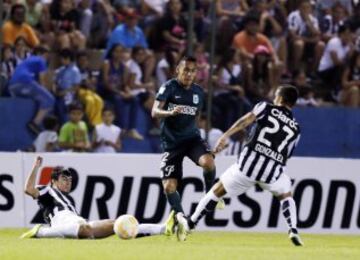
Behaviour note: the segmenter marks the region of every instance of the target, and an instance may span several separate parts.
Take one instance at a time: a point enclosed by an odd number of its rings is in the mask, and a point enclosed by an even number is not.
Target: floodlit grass
[[[0,259],[65,259],[180,259],[266,259],[314,259],[318,260],[339,259],[360,259],[360,236],[315,235],[303,234],[302,237],[306,247],[294,247],[287,238],[286,234],[213,232],[201,232],[192,234],[185,243],[177,242],[176,237],[155,236],[125,241],[114,236],[106,239],[98,240],[43,239],[32,239],[22,240],[18,238],[25,229],[0,229]]]

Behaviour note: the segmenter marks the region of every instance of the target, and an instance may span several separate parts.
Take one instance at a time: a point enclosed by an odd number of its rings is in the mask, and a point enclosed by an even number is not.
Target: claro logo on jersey
[[[293,120],[284,114],[283,113],[283,112],[275,108],[273,108],[272,110],[271,108],[271,113],[274,117],[278,119],[284,123],[288,125],[292,128],[296,130],[298,127],[298,123]]]
[[[169,103],[168,106],[168,111],[170,111],[174,110],[175,107],[180,107],[181,109],[180,113],[182,114],[195,116],[198,108],[196,107],[185,105],[178,105],[173,103]]]

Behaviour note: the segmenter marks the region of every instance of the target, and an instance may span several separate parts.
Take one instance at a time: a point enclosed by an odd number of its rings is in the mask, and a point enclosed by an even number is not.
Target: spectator
[[[358,49],[352,56],[349,63],[347,65],[342,76],[342,89],[340,93],[340,100],[341,104],[348,107],[359,108],[360,106],[360,52]]]
[[[91,34],[88,40],[88,45],[94,48],[105,48],[109,32],[110,32],[114,24],[115,10],[111,5],[110,1],[104,0],[106,1],[95,1],[92,6],[93,15],[91,27]]]
[[[31,51],[30,53],[29,47],[25,39],[26,38],[24,38],[20,36],[15,40],[14,47],[14,57],[16,61],[16,66],[17,66],[22,63],[25,59],[31,56]]]
[[[244,86],[247,93],[246,93],[250,100],[256,103],[260,100],[265,99],[272,93],[268,91],[275,89],[278,84],[280,75],[282,70],[282,65],[273,49],[271,42],[267,37],[259,32],[259,17],[257,12],[250,12],[244,19],[245,30],[236,34],[233,41],[233,45],[240,53],[243,65],[244,73]],[[266,64],[266,73],[268,76],[266,91],[260,90],[253,80],[254,74],[259,73],[254,66],[257,61],[257,56],[262,54],[266,51],[270,57],[270,58]]]
[[[156,69],[156,77],[158,86],[160,86],[164,84],[164,83],[175,75],[176,65],[180,57],[180,55],[175,51],[169,48],[165,51],[164,57],[158,62]]]
[[[26,10],[26,13],[25,17],[26,23],[28,23],[31,27],[35,28],[40,24],[42,17],[41,17],[43,13],[43,5],[42,1],[34,0],[19,0],[18,3],[23,4]]]
[[[319,24],[317,18],[313,16],[312,12],[312,8],[310,0],[301,0],[298,10],[292,12],[288,17],[288,26],[290,38],[290,42],[292,50],[292,61],[293,69],[300,67],[303,59],[313,59],[310,67],[310,71],[313,72],[315,71],[318,65],[323,52],[325,44],[320,39],[321,33],[320,35]]]
[[[156,22],[154,32],[152,46],[156,51],[163,51],[166,49],[171,49],[179,52],[183,52],[186,46],[187,28],[187,23],[185,19],[181,13],[182,5],[180,0],[170,0],[167,4],[166,11],[163,17]]]
[[[143,140],[143,136],[136,130],[136,120],[138,104],[136,98],[132,95],[130,85],[130,74],[128,69],[124,63],[122,51],[123,47],[116,43],[109,51],[107,57],[103,64],[101,74],[101,80],[100,84],[102,93],[105,98],[113,103],[115,108],[116,117],[119,121],[120,126],[126,131],[127,131],[129,136],[137,140]],[[127,114],[123,112],[127,110]]]
[[[69,121],[62,126],[60,130],[59,141],[59,147],[67,151],[80,152],[90,151],[90,144],[88,134],[88,129],[86,123],[82,119],[84,114],[82,105],[79,103],[73,103],[68,106],[69,117]]]
[[[11,8],[10,20],[6,21],[3,25],[2,29],[3,37],[3,43],[11,45],[14,45],[16,39],[21,35],[31,47],[35,47],[40,43],[34,31],[29,24],[25,23],[25,6],[21,4],[14,4]]]
[[[93,135],[93,146],[94,152],[99,153],[115,153],[120,151],[122,146],[121,139],[121,128],[113,124],[115,117],[114,110],[106,106],[102,112],[103,123],[96,126]]]
[[[281,3],[276,5],[272,5],[266,0],[257,0],[252,8],[259,13],[260,17],[259,28],[259,32],[262,33],[269,38],[276,51],[280,61],[283,63],[283,67],[286,68],[288,50],[287,49],[287,41],[284,33],[286,26],[286,21],[287,17],[283,7],[282,8]]]
[[[154,55],[148,48],[148,44],[142,29],[138,26],[138,22],[139,16],[135,10],[136,9],[128,9],[127,13],[126,11],[125,23],[117,26],[111,34],[107,44],[107,49],[106,53],[108,53],[111,47],[115,44],[120,44],[126,48],[132,48],[140,46],[146,49],[146,58],[144,62],[145,63],[144,70],[144,82],[149,82],[154,71],[156,61]]]
[[[319,102],[315,99],[315,92],[313,88],[309,83],[304,70],[300,69],[294,72],[294,79],[293,83],[297,88],[299,92],[299,97],[297,101],[296,105],[301,106],[311,106],[316,107],[320,106]]]
[[[326,87],[325,92],[325,100],[331,101],[334,95],[339,91],[341,83],[341,75],[346,59],[349,54],[351,47],[352,33],[348,25],[343,25],[339,27],[338,36],[332,38],[327,44],[318,69],[319,75],[323,82],[323,86]]]
[[[216,0],[216,12],[219,20],[218,23],[218,31],[221,31],[217,38],[218,46],[218,53],[220,53],[230,45],[235,34],[241,27],[242,20],[249,8],[247,1],[241,0]]]
[[[78,14],[80,15],[79,28],[81,32],[84,36],[86,38],[90,37],[91,26],[93,17],[93,13],[91,9],[91,1],[89,0],[80,0],[79,4],[78,5]]]
[[[4,78],[6,82],[11,78],[14,72],[16,65],[16,61],[14,56],[13,49],[10,45],[5,44],[5,45],[2,46],[2,51],[1,49],[2,54],[1,55],[2,59],[1,66],[1,73]]]
[[[234,122],[250,109],[251,106],[249,102],[245,97],[245,91],[242,85],[242,80],[241,73],[242,71],[239,60],[239,56],[234,49],[230,49],[222,56],[216,69],[217,83],[214,92],[214,102],[215,114],[214,118],[216,118],[215,126],[224,131],[230,127]]]
[[[80,87],[77,93],[80,100],[85,107],[85,113],[88,120],[91,126],[95,126],[102,123],[102,117],[101,115],[104,105],[103,99],[96,93],[97,79],[99,72],[97,71],[93,71],[89,69],[89,63],[88,58],[85,52],[80,52],[77,56],[77,65],[80,71],[81,77]]]
[[[47,69],[47,65],[48,49],[44,47],[37,47],[34,52],[34,56],[30,57],[24,61],[16,68],[12,77],[9,83],[9,91],[12,96],[26,97],[32,99],[37,103],[39,107],[33,120],[28,125],[29,129],[35,134],[39,134],[41,129],[41,124],[44,118],[53,108],[55,100],[53,96],[45,87],[45,73]]]
[[[212,123],[207,123],[207,118],[205,114],[203,114],[200,116],[199,123],[198,121],[200,133],[202,139],[206,140],[206,133],[208,136],[207,142],[208,144],[210,149],[212,150],[215,148],[217,140],[223,135],[223,131],[217,128],[213,128],[211,124]],[[223,151],[219,154],[224,154],[224,151]]]
[[[206,88],[208,84],[209,71],[210,67],[208,59],[208,55],[205,52],[204,45],[200,43],[196,43],[194,47],[194,55],[197,61],[197,68],[198,70],[196,78],[196,82],[204,88]]]
[[[60,68],[56,70],[55,83],[55,91],[57,98],[57,112],[59,116],[61,124],[68,120],[67,117],[67,106],[74,102],[76,98],[76,94],[79,88],[81,81],[81,75],[79,69],[74,62],[74,56],[73,52],[69,49],[62,49],[59,53],[59,55],[61,66]]]
[[[43,123],[44,129],[38,136],[35,140],[33,144],[35,152],[51,152],[58,151],[59,147],[58,146],[58,136],[57,132],[59,127],[59,124],[57,118],[53,116],[47,116],[46,118],[45,116]]]
[[[86,39],[83,34],[79,30],[79,24],[80,22],[78,13],[74,6],[74,2],[71,0],[54,0],[50,6],[50,12],[52,28],[56,36],[56,47],[58,46],[59,49],[69,48],[80,49],[85,49],[86,43]]]
[[[331,11],[331,13],[326,15],[323,20],[321,25],[322,37],[325,42],[329,40],[333,37],[337,35],[338,31],[340,25],[344,24],[346,15],[346,9],[341,3],[337,2],[332,6]]]

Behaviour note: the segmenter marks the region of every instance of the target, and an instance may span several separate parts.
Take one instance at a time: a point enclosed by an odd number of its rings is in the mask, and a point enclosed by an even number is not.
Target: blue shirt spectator
[[[138,22],[138,15],[135,10],[131,9],[126,13],[125,23],[117,26],[113,31],[107,43],[106,55],[112,46],[116,44],[120,44],[126,48],[132,48],[136,46],[140,46],[144,48],[148,48],[148,44],[144,34],[141,28],[137,26]]]
[[[34,81],[38,81],[39,74],[47,70],[47,64],[45,59],[41,56],[32,56],[22,62],[16,69],[10,81],[10,84],[19,83],[29,83]]]
[[[57,71],[56,73],[56,77],[55,81],[57,86],[57,90],[60,92],[64,92],[64,96],[63,97],[66,105],[68,105],[74,101],[75,94],[76,92],[75,87],[77,87],[81,82],[81,74],[79,68],[73,63],[70,64],[65,66],[60,67]]]

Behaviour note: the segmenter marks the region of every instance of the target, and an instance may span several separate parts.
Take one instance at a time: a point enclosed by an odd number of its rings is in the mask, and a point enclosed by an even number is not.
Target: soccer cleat
[[[179,242],[185,241],[190,231],[189,226],[187,220],[184,215],[183,213],[177,213],[176,218],[178,222],[177,227],[177,238]]]
[[[169,236],[173,235],[175,232],[175,211],[173,210],[172,209],[165,223],[165,230],[164,235]]]
[[[31,229],[24,233],[20,236],[21,239],[30,238],[35,238],[37,233],[38,233],[38,232],[42,225],[40,224],[35,225],[32,229]]]
[[[216,209],[223,210],[225,207],[225,203],[224,199],[221,198],[217,203],[216,208]]]
[[[289,230],[289,238],[295,246],[303,246],[304,244],[301,239],[298,233],[297,229],[292,228],[292,229]]]

